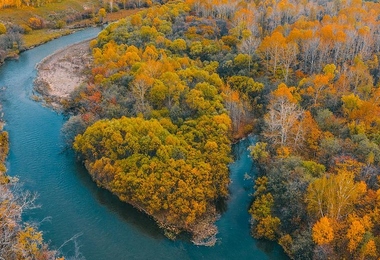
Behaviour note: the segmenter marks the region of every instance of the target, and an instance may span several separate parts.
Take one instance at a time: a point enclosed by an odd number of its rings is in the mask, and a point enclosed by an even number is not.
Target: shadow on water
[[[228,209],[228,198],[220,198],[215,202],[216,206],[216,211],[217,209],[218,214],[222,214],[226,212]]]
[[[162,230],[158,227],[156,223],[151,217],[135,208],[129,204],[123,202],[119,200],[117,196],[114,195],[106,189],[98,187],[95,182],[93,182],[91,177],[88,172],[85,168],[82,163],[76,161],[75,168],[76,168],[75,175],[82,185],[89,191],[99,204],[106,208],[108,212],[109,211],[114,213],[125,223],[131,224],[141,232],[155,239],[167,239],[164,235]]]
[[[256,244],[257,248],[261,250],[263,252],[269,255],[272,254],[273,254],[274,251],[279,250],[277,243],[265,240],[258,239],[257,241],[256,239]],[[288,259],[287,257],[283,256],[284,257],[279,256],[278,259]],[[281,250],[282,252],[282,249]]]

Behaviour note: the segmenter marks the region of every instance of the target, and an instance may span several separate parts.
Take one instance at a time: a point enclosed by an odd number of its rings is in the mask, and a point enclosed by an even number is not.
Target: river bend
[[[256,173],[251,168],[252,162],[248,155],[247,147],[252,140],[248,139],[232,147],[237,160],[230,166],[232,182],[230,186],[231,196],[226,205],[226,210],[217,223],[219,231],[217,244],[213,247],[201,247],[193,245],[184,238],[174,241],[168,240],[150,218],[120,201],[107,191],[99,188],[91,180],[82,165],[76,162],[73,152],[64,150],[60,130],[65,120],[63,116],[31,100],[33,81],[36,75],[35,65],[45,57],[57,50],[71,44],[95,37],[100,30],[96,28],[90,28],[55,40],[21,54],[19,60],[9,61],[0,68],[0,89],[6,87],[5,91],[0,92],[6,123],[5,129],[10,133],[10,152],[7,165],[9,175],[18,176],[26,189],[39,194],[38,203],[42,208],[26,212],[24,220],[40,222],[48,216],[50,221],[44,221],[40,224],[45,240],[50,241],[51,248],[58,248],[67,240],[76,235],[80,235],[77,240],[82,256],[88,259],[112,260],[117,259],[275,259],[286,259],[280,247],[268,242],[261,242],[252,238],[249,233],[249,216],[247,209],[250,203],[253,183],[251,177]],[[69,257],[74,255],[74,243],[70,242],[61,248],[62,252]]]

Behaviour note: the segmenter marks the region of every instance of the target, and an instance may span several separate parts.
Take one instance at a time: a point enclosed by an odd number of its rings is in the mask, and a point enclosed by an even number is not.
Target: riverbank
[[[89,46],[90,39],[79,43],[74,44],[59,50],[43,59],[36,67],[37,71],[37,76],[35,80],[35,84],[34,89],[41,95],[44,102],[55,109],[61,109],[61,104],[63,100],[67,100],[72,91],[86,80],[86,75],[85,71],[90,69],[90,65],[92,60],[92,57]]]
[[[91,8],[87,6],[87,3],[82,0],[72,0],[56,3],[51,3],[46,6],[42,6],[37,8],[24,6],[20,8],[9,8],[1,9],[0,16],[0,24],[5,24],[8,33],[0,35],[5,38],[8,38],[14,42],[10,47],[3,41],[0,51],[0,66],[4,64],[7,60],[18,59],[20,53],[66,35],[72,34],[80,30],[94,26],[103,26],[138,12],[142,8],[130,9],[121,9],[115,12],[106,13],[104,17],[100,23],[96,13],[102,6],[93,5]],[[33,28],[30,21],[37,17],[41,22],[41,27]]]
[[[3,117],[2,106],[0,102],[0,184],[6,183],[7,178],[5,174],[6,174],[6,168],[5,163],[9,150],[9,146],[8,133],[3,130],[5,123],[3,119]],[[0,94],[2,90],[3,91],[4,90],[0,89]]]
[[[40,227],[46,241],[50,241],[51,248],[61,248],[63,254],[69,258],[74,255],[74,243],[67,243],[63,248],[61,245],[76,234],[83,234],[75,241],[80,249],[81,255],[87,259],[98,259],[111,260],[122,257],[135,259],[285,259],[280,248],[271,243],[256,240],[250,236],[248,227],[250,216],[245,209],[249,207],[251,198],[248,194],[252,192],[252,181],[244,178],[244,174],[250,171],[252,163],[248,157],[247,144],[243,142],[234,147],[235,161],[231,166],[231,195],[220,218],[216,223],[219,231],[216,245],[212,247],[197,246],[188,242],[188,237],[180,237],[174,241],[165,238],[163,232],[151,218],[121,201],[105,189],[101,189],[93,182],[85,169],[76,161],[72,151],[61,152],[63,143],[59,132],[65,120],[63,116],[43,107],[38,103],[29,100],[32,84],[31,80],[35,75],[35,65],[46,56],[68,45],[96,36],[97,32],[93,29],[88,29],[58,39],[23,53],[18,61],[10,61],[1,69],[0,86],[7,86],[6,90],[0,98],[7,101],[3,104],[7,130],[11,137],[10,148],[11,152],[8,159],[10,176],[17,176],[25,184],[25,188],[39,194],[37,202],[42,208],[26,212],[23,217],[38,222],[49,216],[51,220],[43,222]]]
[[[22,216],[26,210],[33,209],[38,207],[35,203],[36,196],[21,189],[17,177],[11,177],[7,175],[7,169],[5,163],[9,153],[9,139],[8,132],[4,131],[4,124],[2,106],[0,103],[0,195],[0,246],[0,254],[3,259],[37,259],[44,255],[44,259],[58,259],[59,252],[54,250],[50,250],[42,237],[42,232],[38,231],[38,226],[33,223],[23,221]],[[0,93],[6,89],[1,88]],[[23,241],[22,237],[28,238]],[[33,247],[33,250],[28,249]]]
[[[27,34],[23,35],[23,41],[24,43],[21,52],[31,49],[63,36],[71,34],[87,28],[99,26],[99,27],[106,26],[111,23],[136,13],[142,9],[123,9],[116,12],[111,13],[107,13],[102,23],[97,23],[92,19],[84,19],[73,23],[66,26],[61,29],[54,29],[50,28],[37,30],[34,30]]]

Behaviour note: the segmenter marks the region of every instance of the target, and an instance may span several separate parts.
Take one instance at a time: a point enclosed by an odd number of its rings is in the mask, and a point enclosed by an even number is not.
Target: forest
[[[223,83],[216,71],[218,63],[206,62],[182,55],[187,51],[187,41],[158,32],[168,32],[174,25],[170,23],[186,13],[188,8],[183,3],[172,5],[154,7],[108,27],[91,44],[93,49],[94,61],[90,82],[73,94],[72,101],[67,103],[67,110],[81,112],[68,121],[65,131],[70,133],[90,124],[84,133],[75,137],[74,148],[81,154],[92,177],[99,185],[112,191],[121,199],[150,214],[173,236],[183,230],[191,232],[195,243],[213,243],[212,237],[217,230],[213,224],[216,218],[215,202],[228,195],[228,164],[231,160],[230,155],[230,133],[232,124],[224,104],[221,90]],[[155,40],[160,35],[160,42],[151,44],[151,40]],[[152,27],[153,23],[161,24],[158,30]],[[169,51],[162,43],[170,45]]]
[[[380,6],[377,2],[349,1],[169,1],[163,5],[157,5],[108,26],[91,44],[94,60],[89,81],[80,87],[65,104],[66,112],[73,115],[63,130],[85,163],[92,177],[99,185],[112,191],[121,199],[152,215],[164,227],[174,232],[184,230],[196,235],[197,225],[216,213],[215,203],[219,199],[228,197],[228,163],[232,160],[229,148],[232,142],[254,132],[260,140],[249,149],[260,171],[255,181],[255,191],[251,208],[253,237],[277,241],[292,259],[340,259],[344,258],[375,259],[379,258],[380,234],[379,209],[380,205],[379,174],[380,153],[379,144],[379,94]]]
[[[181,232],[190,232],[194,244],[213,245],[217,231],[214,223],[218,216],[217,203],[229,197],[229,182],[228,164],[232,162],[231,144],[250,134],[257,135],[258,141],[249,148],[260,173],[256,176],[251,208],[251,232],[255,238],[277,241],[291,259],[378,259],[380,255],[380,100],[379,65],[380,43],[380,4],[375,1],[349,0],[317,0],[243,1],[239,0],[105,1],[103,10],[94,15],[101,20],[105,12],[134,7],[147,7],[140,12],[124,18],[106,27],[90,45],[93,56],[92,68],[88,72],[88,81],[82,85],[63,103],[66,114],[70,116],[62,131],[98,185],[109,190],[122,200],[151,215],[172,240]],[[56,252],[49,251],[35,227],[21,224],[20,200],[9,191],[14,182],[5,175],[4,159],[8,151],[7,134],[0,129],[1,188],[8,198],[1,198],[0,205],[5,210],[13,210],[11,220],[0,212],[0,222],[8,237],[17,247],[0,248],[11,257],[25,258],[37,255],[42,259],[52,257]],[[22,44],[21,35],[31,28],[36,31],[47,24],[36,16],[23,27],[0,23],[0,51],[19,49]],[[0,9],[39,7],[49,4],[43,1],[16,1],[0,1]],[[49,26],[60,26],[59,19]]]

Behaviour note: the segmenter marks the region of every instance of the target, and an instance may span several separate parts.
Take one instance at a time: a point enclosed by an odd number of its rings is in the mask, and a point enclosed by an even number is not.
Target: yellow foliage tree
[[[378,256],[378,254],[375,242],[373,239],[370,239],[363,247],[363,249],[361,255],[365,260],[368,257],[374,257]]]
[[[355,204],[366,192],[367,188],[365,182],[356,182],[354,179],[354,172],[346,169],[340,169],[337,174],[332,174],[329,177],[325,176],[316,180],[309,185],[306,196],[306,200],[308,204],[307,208],[310,214],[315,214],[320,217],[327,216],[335,220],[339,219],[343,216],[352,211]]]
[[[325,217],[323,217],[315,223],[312,229],[312,237],[314,242],[318,245],[322,245],[330,243],[334,238],[334,232],[331,224],[329,218]]]
[[[358,221],[357,220],[352,222],[349,229],[348,230],[347,235],[346,235],[349,240],[348,248],[350,252],[352,252],[356,250],[359,244],[362,240],[365,233],[365,229],[363,225]]]

